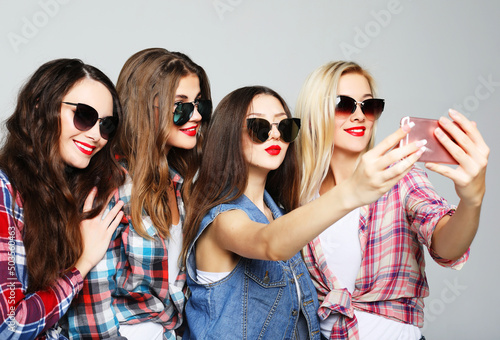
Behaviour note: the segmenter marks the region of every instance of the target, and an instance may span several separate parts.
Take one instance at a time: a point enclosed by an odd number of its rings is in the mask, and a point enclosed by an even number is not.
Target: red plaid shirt
[[[303,249],[303,256],[317,290],[321,305],[318,311],[319,317],[324,320],[332,313],[339,313],[340,317],[333,327],[330,339],[360,339],[354,309],[377,314],[397,321],[422,327],[424,318],[423,311],[424,305],[423,298],[430,294],[425,273],[424,244],[428,249],[430,254],[435,261],[442,266],[460,269],[469,257],[469,250],[458,260],[453,262],[441,258],[430,248],[432,234],[437,223],[444,215],[452,215],[455,209],[436,193],[423,170],[415,167],[388,192],[377,201],[360,209],[359,236],[362,253],[362,260],[352,295],[346,289],[341,287],[336,277],[328,267],[318,236]]]

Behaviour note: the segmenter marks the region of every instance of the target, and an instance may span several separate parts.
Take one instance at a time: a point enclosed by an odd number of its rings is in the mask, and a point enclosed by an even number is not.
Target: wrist
[[[335,202],[338,209],[346,214],[358,207],[362,205],[359,198],[356,193],[355,188],[352,187],[350,180],[346,180],[337,185],[330,190],[331,198],[331,202]]]
[[[94,266],[88,261],[84,259],[81,257],[77,262],[75,265],[75,267],[80,273],[82,277],[85,277],[88,273]]]

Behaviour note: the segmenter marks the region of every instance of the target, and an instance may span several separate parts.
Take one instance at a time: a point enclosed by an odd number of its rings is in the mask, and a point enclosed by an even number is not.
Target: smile
[[[91,155],[95,148],[96,147],[74,140],[74,142],[78,149],[83,153],[87,155]]]
[[[364,127],[358,127],[354,128],[346,129],[344,131],[348,133],[353,136],[357,137],[361,137],[364,136],[366,128]]]
[[[189,128],[184,129],[180,129],[180,131],[191,137],[196,135],[197,131],[198,124],[194,126]]]

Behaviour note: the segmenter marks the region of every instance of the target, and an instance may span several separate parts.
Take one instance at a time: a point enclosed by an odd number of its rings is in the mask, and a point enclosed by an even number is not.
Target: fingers
[[[475,122],[469,120],[463,115],[457,111],[449,108],[449,115],[452,120],[460,126],[461,130],[463,130],[475,144],[482,146],[487,146],[479,131]],[[461,131],[457,129],[456,131]]]
[[[397,158],[396,160],[400,159],[400,161],[395,164],[391,167],[387,168],[384,172],[385,178],[386,181],[390,181],[395,183],[405,176],[411,169],[425,151],[425,146],[426,141],[418,141],[420,142],[413,143],[407,146],[411,153],[403,158]],[[395,153],[396,158],[401,153]],[[392,150],[395,151],[403,151],[401,150]],[[408,151],[405,151],[404,154],[408,153]],[[393,164],[394,162],[390,163]]]
[[[123,216],[123,211],[120,210],[123,208],[124,202],[120,200],[115,205],[107,214],[103,219],[103,223],[107,226],[111,227],[111,226],[117,219],[118,223],[115,225],[118,225],[120,221]],[[105,209],[104,209],[101,215],[103,214]]]
[[[477,128],[477,124],[468,120],[468,119],[457,111],[450,109],[449,114],[453,122],[447,118],[441,117],[439,121],[442,131],[440,128],[436,129],[435,134],[438,139],[455,158],[459,163],[465,159],[467,155],[473,158],[477,156],[481,158],[488,157],[489,153],[489,149],[482,136]],[[454,143],[443,131],[444,130],[456,141]]]
[[[97,193],[97,189],[95,186],[90,192],[87,197],[84,203],[83,210],[83,212],[86,212],[91,210],[93,206],[93,203]]]
[[[434,133],[436,137],[439,141],[448,151],[459,164],[459,169],[455,170],[444,166],[431,163],[425,165],[427,168],[451,179],[459,186],[464,186],[484,171],[488,163],[489,149],[481,135],[475,123],[470,121],[464,116],[457,111],[450,109],[449,114],[452,121],[442,116],[439,120],[440,128],[437,128]],[[449,137],[445,132],[449,133]]]
[[[120,223],[122,218],[124,214],[123,211],[120,210],[118,213],[109,225],[107,229],[107,233],[109,237],[111,237],[117,228]]]
[[[414,125],[414,123],[412,122],[403,126],[387,137],[374,147],[371,151],[377,156],[381,156],[383,155],[397,144],[401,139],[405,137]]]

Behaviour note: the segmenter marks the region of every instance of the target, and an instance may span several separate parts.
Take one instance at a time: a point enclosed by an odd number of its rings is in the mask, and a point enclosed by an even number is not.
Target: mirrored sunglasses
[[[181,126],[187,123],[191,118],[193,114],[196,105],[203,121],[209,121],[212,111],[212,101],[204,99],[199,99],[192,102],[179,102],[175,103],[175,109],[173,113],[173,121],[176,126]]]

